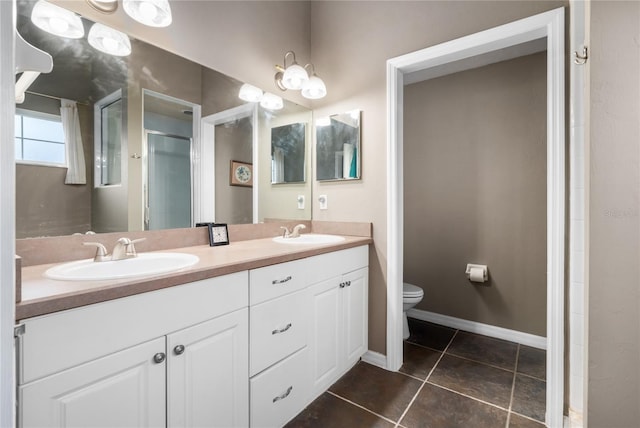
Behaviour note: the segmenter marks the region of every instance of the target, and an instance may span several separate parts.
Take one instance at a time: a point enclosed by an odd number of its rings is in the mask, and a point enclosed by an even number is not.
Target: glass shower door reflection
[[[147,132],[147,168],[145,230],[152,230],[191,227],[192,223],[191,160],[191,138],[175,136],[153,132]]]

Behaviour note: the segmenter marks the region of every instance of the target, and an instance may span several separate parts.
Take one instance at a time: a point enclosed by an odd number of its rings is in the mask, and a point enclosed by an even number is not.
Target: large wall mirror
[[[76,233],[133,231],[191,226],[197,221],[240,223],[262,222],[271,219],[311,219],[311,204],[299,210],[297,201],[301,194],[309,203],[312,199],[309,179],[288,186],[272,186],[271,129],[297,123],[312,124],[311,111],[285,99],[282,110],[273,111],[239,100],[238,95],[242,82],[146,43],[131,38],[131,55],[119,57],[103,53],[89,45],[86,34],[94,23],[84,18],[85,36],[79,39],[60,38],[35,26],[29,18],[36,0],[17,0],[17,29],[26,41],[53,55],[53,72],[39,76],[29,88],[23,103],[17,104],[16,133],[16,234],[18,238],[64,235]],[[65,184],[67,169],[61,117],[61,99],[75,102],[81,138],[78,142],[84,154],[86,180],[84,184]],[[252,164],[256,174],[250,186],[233,186],[229,179],[231,160]],[[221,114],[226,118],[211,125],[211,132],[205,130],[205,119]],[[302,162],[306,171],[310,170],[310,151],[306,150]],[[250,112],[241,117],[225,114],[238,108]],[[306,126],[306,141],[312,141],[307,134],[312,126]]]
[[[361,110],[355,110],[334,115],[327,118],[321,118],[316,121],[316,177],[318,181],[354,180],[361,178],[361,134],[360,130]]]

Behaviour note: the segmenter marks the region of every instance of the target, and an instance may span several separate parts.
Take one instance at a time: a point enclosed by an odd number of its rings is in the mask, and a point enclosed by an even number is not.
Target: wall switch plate
[[[306,209],[305,208],[305,196],[303,195],[298,195],[297,198],[297,209],[302,210]]]
[[[328,207],[328,202],[327,195],[320,195],[318,198],[320,211],[321,210],[326,210]]]

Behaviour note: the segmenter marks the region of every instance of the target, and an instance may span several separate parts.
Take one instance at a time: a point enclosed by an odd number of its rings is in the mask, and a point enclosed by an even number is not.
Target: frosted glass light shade
[[[325,97],[327,92],[325,83],[319,77],[314,74],[303,84],[301,92],[302,96],[308,99],[319,99]]]
[[[296,63],[294,63],[285,69],[282,79],[282,83],[284,87],[288,89],[297,90],[301,89],[304,83],[309,80],[309,77],[306,70],[302,67]]]
[[[261,89],[249,84],[244,83],[240,89],[239,94],[239,98],[245,101],[250,102],[260,102],[263,97],[263,92]]]
[[[39,0],[32,9],[31,20],[37,27],[45,31],[58,36],[67,38],[78,39],[84,37],[84,28],[80,17],[72,12],[56,5],[47,2],[43,0]]]
[[[271,93],[264,93],[262,100],[260,101],[260,105],[264,108],[270,110],[279,110],[283,108],[283,99],[280,97]]]
[[[108,54],[116,56],[128,56],[131,52],[131,46],[130,41],[127,35],[121,32],[99,23],[95,23],[91,28],[88,35],[88,41],[90,45],[96,49]]]
[[[128,15],[135,20],[143,24],[154,27],[166,27],[170,25],[172,21],[171,9],[168,0],[123,0],[123,8]]]

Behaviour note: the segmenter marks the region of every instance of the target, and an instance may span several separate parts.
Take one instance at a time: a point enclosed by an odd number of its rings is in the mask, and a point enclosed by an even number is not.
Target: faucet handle
[[[288,228],[289,227],[284,226],[280,226],[280,229],[284,229],[282,237],[284,238],[288,238],[290,236],[290,232]]]
[[[98,242],[84,242],[83,245],[86,246],[93,246],[97,248],[96,253],[94,257],[94,261],[99,262],[108,260],[108,254],[105,246],[102,244]]]

